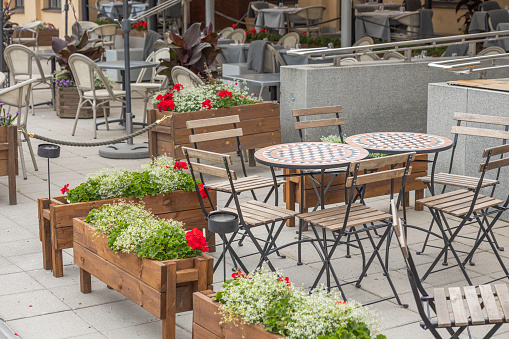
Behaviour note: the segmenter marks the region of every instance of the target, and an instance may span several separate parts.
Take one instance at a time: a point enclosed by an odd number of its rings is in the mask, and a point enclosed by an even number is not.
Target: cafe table
[[[391,10],[395,11],[400,9],[402,6],[402,4],[396,3],[387,3],[369,2],[371,3],[358,4],[354,6],[358,13],[365,12],[373,12],[377,10],[378,10],[382,5],[385,10]]]
[[[276,29],[280,35],[284,35],[287,29],[286,20],[288,14],[295,11],[301,8],[282,7],[280,8],[277,7],[273,8],[260,9],[255,22],[255,27],[258,33],[264,27]]]
[[[352,162],[358,161],[366,158],[370,155],[368,151],[360,147],[352,145],[336,143],[312,142],[298,142],[296,143],[290,143],[274,145],[262,148],[255,152],[255,159],[260,163],[268,166],[272,168],[283,168],[300,170],[299,173],[280,175],[277,177],[302,176],[308,175],[312,178],[319,170],[320,176],[320,188],[319,195],[320,205],[323,210],[324,206],[324,182],[325,170],[338,169],[346,167]],[[298,239],[298,265],[302,265],[301,258],[301,249],[303,224],[301,220],[299,224]],[[304,185],[301,185],[301,198],[303,202]],[[304,213],[304,204],[300,204],[300,212]],[[293,245],[293,243],[282,246]]]
[[[398,16],[406,13],[406,12],[383,10],[384,11],[366,12],[362,12],[357,14],[355,22],[355,39],[358,40],[364,36],[369,36],[374,38],[378,38],[390,42],[391,40],[390,27],[390,20]]]

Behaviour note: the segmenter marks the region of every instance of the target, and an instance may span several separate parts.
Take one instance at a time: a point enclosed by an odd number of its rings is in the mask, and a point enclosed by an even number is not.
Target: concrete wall
[[[346,124],[343,132],[347,135],[376,131],[402,131],[425,132],[427,124],[428,84],[450,80],[476,78],[478,75],[459,75],[427,67],[429,60],[424,62],[410,62],[386,63],[382,61],[368,64],[361,63],[350,66],[314,65],[281,67],[281,125],[283,142],[298,141],[298,135],[293,126],[294,120],[291,114],[291,109],[338,105],[342,105]],[[307,141],[317,141],[321,136],[338,133],[333,129],[311,129],[304,132]],[[499,77],[509,77],[509,68],[495,72],[488,73],[488,78]]]
[[[453,119],[453,113],[456,112],[509,117],[509,93],[505,92],[471,88],[448,85],[444,83],[429,84],[427,133],[453,137],[450,132],[452,126],[457,124]],[[463,136],[458,139],[458,145],[455,154],[453,173],[462,175],[479,176],[478,169],[480,164],[485,160],[481,155],[485,148],[501,145],[501,140],[467,136]],[[500,183],[496,191],[496,197],[505,201],[509,192],[509,173],[507,167],[501,171]],[[440,154],[437,166],[437,171],[448,171],[451,150]],[[495,129],[504,130],[503,126],[496,128],[481,124],[471,123],[463,124],[464,126]],[[493,170],[487,173],[487,178],[494,178],[497,170]],[[502,218],[509,221],[509,213],[505,213]],[[508,81],[509,79],[500,79]]]

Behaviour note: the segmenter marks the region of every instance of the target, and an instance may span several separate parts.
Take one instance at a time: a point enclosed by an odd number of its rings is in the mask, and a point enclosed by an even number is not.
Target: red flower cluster
[[[176,91],[179,91],[183,89],[185,87],[181,84],[175,84],[172,89]]]
[[[221,91],[219,91],[218,94],[219,97],[225,97],[232,98],[232,92],[225,90]]]
[[[278,281],[286,283],[287,286],[289,286],[292,284],[289,282],[289,278],[287,277],[281,277],[283,276],[279,277],[278,278],[277,277]]]
[[[212,109],[213,107],[210,99],[208,99],[202,102],[202,107],[205,107],[207,109]]]
[[[174,169],[178,170],[183,169],[188,169],[188,166],[186,162],[184,162],[176,161],[174,165]]]
[[[66,186],[65,184],[61,190],[61,193],[64,194],[68,191],[69,191],[69,184],[66,184]]]
[[[308,33],[306,32],[308,31],[303,31],[302,33],[303,35]]]
[[[163,95],[159,94],[156,98],[156,100],[160,100],[156,107],[160,111],[158,112],[165,111],[169,111],[174,109],[175,108],[175,104],[173,100],[173,94],[171,93],[167,93]]]
[[[186,233],[186,240],[188,241],[188,245],[192,248],[202,250],[200,251],[205,252],[209,250],[208,246],[207,248],[208,243],[205,238],[202,231],[196,228],[193,228],[192,230]]]
[[[254,29],[252,30],[251,31],[252,34],[256,34],[256,30]]]
[[[202,183],[201,182],[198,186],[200,194],[202,198],[207,198],[207,193],[204,187],[204,184]]]
[[[242,278],[247,278],[247,274],[244,273],[240,270],[238,270],[238,271],[232,274],[232,278],[235,280]]]
[[[140,31],[142,30],[146,30],[147,28],[147,22],[141,22],[133,24],[132,29],[135,29]]]
[[[237,26],[237,24],[232,24],[232,28],[236,28]]]
[[[345,301],[338,301],[337,304],[347,304],[347,302]]]
[[[265,33],[266,31],[266,30],[262,28],[260,31],[261,33]]]

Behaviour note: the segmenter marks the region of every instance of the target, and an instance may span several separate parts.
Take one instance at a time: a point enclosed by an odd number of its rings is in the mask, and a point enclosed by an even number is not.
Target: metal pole
[[[214,30],[215,24],[215,0],[206,0],[205,5],[205,26],[208,26],[210,22],[212,24]]]
[[[124,45],[125,65],[124,82],[124,86],[126,94],[126,132],[129,136],[133,131],[132,116],[131,100],[130,83],[130,55],[129,38],[129,34],[131,27],[129,20],[128,5],[128,0],[123,0],[123,17],[121,27],[122,25],[122,31],[124,34]],[[131,138],[127,140],[127,145],[133,145],[133,139]]]
[[[3,47],[4,41],[4,28],[3,30],[4,24],[4,9],[2,4],[2,8],[0,12],[0,24],[1,22],[0,29],[0,35],[2,39],[2,45],[0,49],[0,72],[4,72],[4,45]]]
[[[188,12],[189,10],[188,5],[188,1],[186,0],[182,0],[182,6],[184,10],[183,15],[183,27],[182,32],[185,33],[187,29],[188,23]]]
[[[341,0],[341,47],[350,47],[352,38],[352,5],[351,0]]]
[[[51,193],[50,174],[50,161],[48,156],[47,160],[48,168],[48,211],[51,211]],[[52,250],[50,250],[50,262],[51,262],[50,266],[51,272],[53,272],[53,268],[52,263],[53,265],[52,258]],[[50,242],[50,249],[52,249],[52,242],[51,227],[49,227],[49,232],[50,232],[49,236]]]
[[[88,0],[81,0],[81,8],[82,16],[81,14],[82,20],[83,21],[89,21],[89,13]]]
[[[149,17],[148,20],[148,25],[150,30],[157,31],[157,13],[155,13],[155,14]],[[149,4],[148,9],[150,9],[156,6],[156,0],[149,0],[148,3]],[[162,15],[165,16],[165,11],[164,12],[163,10]]]
[[[65,16],[65,36],[69,35],[68,34],[68,15],[69,7],[68,0],[66,0],[66,2],[64,6]]]

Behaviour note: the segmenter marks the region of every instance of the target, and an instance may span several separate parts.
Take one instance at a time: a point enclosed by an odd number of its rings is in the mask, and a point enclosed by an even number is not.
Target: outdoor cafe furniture
[[[203,80],[197,75],[193,72],[187,68],[180,66],[174,66],[171,71],[172,80],[174,84],[180,84],[184,86],[184,88],[193,86],[202,85],[204,84]]]
[[[223,79],[237,81],[241,82],[245,82],[249,85],[253,85],[263,87],[268,87],[271,94],[271,101],[278,101],[278,91],[277,89],[280,85],[280,73],[263,73],[261,74],[252,74],[230,75],[222,75]]]
[[[113,19],[117,19],[119,20],[123,18],[123,2],[103,2],[98,5],[99,13]],[[136,1],[128,1],[128,11],[131,15],[130,16],[134,16],[133,13],[138,14],[142,12],[148,8],[148,4]],[[134,6],[134,12],[132,11]]]
[[[472,15],[471,21],[469,26],[468,33],[472,34],[477,33],[488,32],[495,29],[499,23],[509,22],[505,20],[496,20],[496,23],[490,22],[490,11],[475,11]],[[506,9],[497,9],[495,13],[501,13],[505,11],[507,14],[508,10]],[[497,16],[500,17],[505,16],[503,13]]]
[[[217,212],[210,213],[206,210],[202,195],[198,195],[204,213],[208,220],[212,213],[219,213],[224,212],[237,215],[240,229],[245,232],[254,245],[260,257],[255,269],[266,263],[271,270],[275,272],[275,268],[268,257],[275,245],[277,239],[284,226],[287,219],[295,217],[297,213],[256,200],[240,203],[238,199],[238,193],[233,182],[237,180],[236,172],[231,170],[232,160],[230,155],[223,154],[194,149],[186,147],[181,147],[184,153],[192,175],[195,182],[196,190],[198,190],[197,174],[205,174],[220,178],[227,179],[232,198],[234,202],[234,207],[227,207],[218,209]],[[230,251],[232,243],[238,233],[238,230],[234,231],[225,248],[230,252],[234,259],[242,268],[243,272],[248,273],[249,271],[242,263],[241,258],[233,254],[234,252]],[[267,231],[267,237],[260,240],[261,234],[254,235],[252,229],[258,227]],[[216,163],[215,165],[206,165],[200,162],[200,160]],[[191,157],[197,159],[197,162],[190,161]],[[275,186],[276,179],[273,173],[273,180]],[[204,186],[205,192],[207,192],[206,186]]]
[[[300,41],[300,37],[298,33],[294,32],[290,32],[281,37],[278,41],[276,45],[281,46],[285,49],[295,49],[299,43]]]
[[[404,13],[403,12],[395,11],[377,11],[373,12],[366,12],[358,13],[355,22],[355,39],[358,40],[366,35],[371,37],[376,38],[390,42],[391,40],[390,24],[390,20]]]
[[[39,33],[38,26],[43,23],[40,21],[36,21],[27,23],[16,28],[12,37],[12,44],[21,44],[27,46],[31,46],[35,49],[38,48],[38,37]],[[31,37],[22,37],[22,32],[31,32]]]
[[[93,28],[89,30],[89,35],[93,34],[99,37],[96,39],[90,39],[88,42],[101,45],[103,47],[107,47],[111,49],[115,47],[115,41],[117,33],[117,28],[120,27],[116,24],[108,24],[104,25],[101,25],[97,27]]]
[[[357,4],[353,8],[356,9],[358,13],[363,12],[373,12],[380,9],[381,5],[383,8],[387,10],[396,11],[400,9],[402,5],[398,3],[387,3],[369,2],[371,3]]]
[[[302,8],[287,14],[287,19],[290,31],[297,32],[301,34],[305,33],[308,37],[313,32],[319,35],[321,34],[321,29],[320,24],[323,18],[323,15],[326,9],[326,6],[307,6],[309,7]]]
[[[360,287],[362,281],[374,260],[377,259],[396,299],[398,304],[402,305],[387,268],[379,251],[386,240],[390,242],[388,237],[392,230],[391,215],[366,205],[363,198],[366,189],[366,185],[391,179],[391,187],[394,187],[394,180],[399,179],[402,183],[395,206],[399,208],[404,196],[404,188],[406,179],[411,170],[410,164],[415,153],[406,153],[396,155],[351,162],[348,168],[348,176],[345,183],[345,189],[347,189],[348,198],[345,204],[340,206],[324,209],[322,199],[322,209],[315,211],[297,215],[297,217],[309,224],[320,247],[324,258],[322,266],[311,288],[316,288],[324,272],[328,291],[332,288],[331,277],[345,300],[346,298],[342,285],[356,283],[356,287]],[[353,281],[341,283],[331,262],[333,255],[340,244],[348,244],[359,248],[362,256],[363,267],[359,278]],[[365,253],[360,239],[368,239],[373,251],[368,261],[365,261]],[[372,232],[380,236],[377,244],[373,237]],[[321,236],[317,228],[322,228]],[[333,236],[328,236],[328,232],[332,232]],[[382,300],[393,299],[390,297]],[[351,236],[355,240],[350,241]],[[377,232],[382,232],[381,236]]]
[[[439,288],[434,288],[432,294],[428,293],[422,284],[406,240],[406,236],[402,221],[398,216],[395,204],[391,201],[392,219],[395,232],[406,266],[407,274],[418,312],[422,320],[420,326],[424,329],[430,331],[434,338],[458,338],[465,329],[470,332],[470,327],[485,326],[489,328],[484,338],[491,338],[507,320],[509,315],[509,291],[506,284],[501,284],[472,286]],[[447,334],[443,337],[439,332],[440,328]]]
[[[263,28],[267,28],[276,30],[280,35],[284,35],[287,31],[286,17],[288,13],[294,12],[299,9],[297,8],[282,7],[282,8],[277,7],[272,8],[260,9],[255,22],[255,27],[258,32]]]
[[[242,29],[236,29],[234,30],[226,36],[226,38],[234,41],[236,45],[237,44],[243,44],[246,40],[246,32]]]

